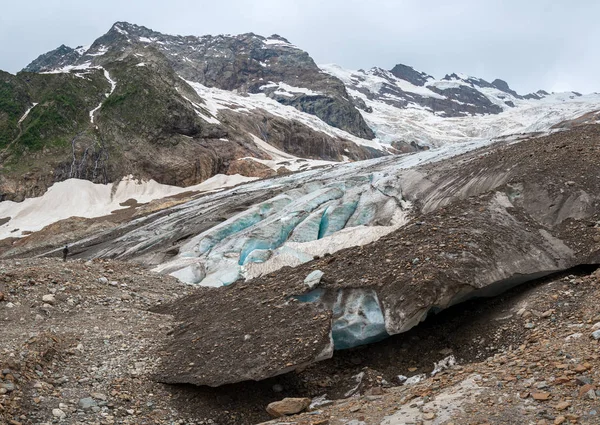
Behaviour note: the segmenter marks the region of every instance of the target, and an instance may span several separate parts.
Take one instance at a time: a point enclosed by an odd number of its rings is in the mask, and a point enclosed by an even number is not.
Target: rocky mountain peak
[[[405,80],[417,86],[423,86],[431,79],[433,79],[433,77],[423,72],[416,71],[413,67],[401,64],[397,64],[389,71],[396,77]]]
[[[503,80],[499,79],[495,79],[491,84],[497,89],[510,94],[517,98],[521,98],[523,97],[509,87],[508,83]]]

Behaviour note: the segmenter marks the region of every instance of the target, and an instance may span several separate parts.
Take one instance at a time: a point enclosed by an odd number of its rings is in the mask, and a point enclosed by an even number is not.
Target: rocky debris
[[[269,404],[266,409],[269,414],[274,417],[279,417],[296,414],[301,412],[308,408],[311,403],[311,399],[307,398],[286,398],[282,400],[275,402]]]
[[[251,425],[269,419],[264,406],[282,398],[316,398],[327,392],[326,404],[316,405],[310,412],[279,418],[272,423],[321,424],[402,424],[411,416],[416,423],[432,416],[443,423],[486,423],[500,425],[507,416],[519,423],[536,423],[543,419],[549,424],[561,417],[579,424],[595,424],[597,399],[595,393],[600,371],[597,342],[590,338],[564,339],[576,330],[587,335],[600,320],[600,312],[590,300],[600,296],[600,271],[588,276],[573,272],[538,283],[517,288],[507,294],[492,300],[474,300],[433,317],[407,333],[376,344],[338,353],[334,358],[264,382],[240,384],[218,388],[165,387],[150,381],[156,362],[151,348],[156,343],[156,333],[170,333],[180,325],[166,317],[143,313],[144,309],[175,291],[189,291],[172,280],[150,274],[128,264],[111,261],[69,262],[39,259],[0,263],[0,284],[20,306],[40,305],[42,295],[55,291],[79,301],[70,308],[69,302],[61,302],[42,325],[33,324],[33,313],[15,309],[10,323],[0,314],[3,324],[11,323],[0,344],[0,422],[41,423],[59,419],[52,411],[59,408],[65,415],[64,424],[76,419],[81,423],[166,424],[176,423],[234,425]],[[418,384],[394,386],[399,372],[411,376],[425,375]],[[458,363],[431,376],[434,364],[453,354]],[[134,296],[127,306],[120,300],[119,291],[130,291],[144,296]],[[128,287],[104,285],[97,281],[104,275]],[[80,408],[80,399],[91,399],[98,411]],[[349,399],[343,394],[357,385],[356,372],[361,373],[358,391]],[[536,401],[531,394],[545,392],[552,396],[546,401]],[[527,319],[538,325],[532,329],[522,327]],[[55,333],[44,333],[45,326],[53,326]],[[541,317],[548,310],[554,310],[552,317]],[[28,338],[31,331],[38,332],[34,340]],[[516,315],[523,308],[530,316]]]
[[[273,296],[279,285],[253,285],[239,284],[224,288],[198,288],[190,297],[177,304],[164,304],[155,311],[173,315],[179,324],[171,333],[161,350],[162,363],[156,374],[158,380],[165,383],[188,383],[199,385],[216,386],[248,380],[258,380],[285,373],[332,355],[333,347],[330,334],[331,313],[319,310],[316,306],[303,303],[288,303],[292,293]],[[267,328],[280,329],[281,333],[265,338]],[[225,298],[218,295],[224,289],[229,293]],[[211,325],[217,322],[221,323],[218,328]],[[230,329],[236,331],[224,333],[224,329]],[[236,362],[231,362],[232,356],[236,357]],[[204,311],[199,316],[196,311]],[[190,357],[190,352],[197,353]]]
[[[366,363],[371,367],[383,365],[382,359],[397,353],[400,342],[411,343],[411,349],[402,354],[419,359],[420,353],[430,353],[423,347],[431,345],[427,337],[432,331],[449,335],[459,355],[460,363],[434,376],[427,376],[419,383],[409,386],[388,387],[378,399],[369,398],[367,390],[349,399],[339,399],[311,414],[305,413],[264,423],[308,425],[324,420],[333,425],[341,425],[356,421],[367,424],[396,425],[434,420],[441,424],[461,424],[465,423],[497,425],[511,423],[553,424],[558,423],[595,424],[598,420],[597,398],[594,385],[589,383],[600,380],[600,357],[597,352],[597,342],[585,338],[567,341],[563,338],[575,329],[591,329],[600,312],[595,304],[587,302],[600,294],[600,271],[582,278],[565,275],[546,279],[525,289],[517,288],[510,293],[488,303],[489,307],[481,307],[482,301],[468,303],[467,308],[476,310],[478,305],[482,309],[474,316],[458,306],[455,313],[463,317],[461,325],[448,334],[449,322],[455,320],[450,314],[440,313],[441,318],[425,322],[423,329],[416,328],[407,335],[398,335],[398,345],[382,343],[388,349],[383,348]],[[525,319],[515,313],[524,305],[534,313],[535,321],[544,324],[544,329],[523,330],[522,323]],[[323,370],[333,374],[342,372],[342,361],[336,368],[334,359],[323,363]],[[540,317],[541,313],[555,308],[555,320]],[[484,349],[488,354],[480,360],[473,360],[475,352]],[[374,346],[360,349],[366,355],[378,351]],[[386,378],[389,373],[379,373]]]
[[[329,337],[338,348],[348,348],[407,331],[426,318],[428,314],[475,296],[489,296],[503,292],[519,284],[582,264],[600,263],[600,247],[594,239],[598,234],[600,215],[594,205],[600,201],[600,181],[594,178],[600,153],[600,129],[596,126],[465,155],[462,161],[443,162],[407,172],[421,176],[405,182],[402,194],[420,205],[409,224],[369,245],[343,250],[296,267],[223,288],[204,288],[168,307],[182,327],[166,343],[160,379],[170,383],[181,382],[215,386],[250,379],[263,379],[304,367],[307,363],[332,356]],[[310,291],[304,281],[316,269],[333,278],[322,279],[317,289]],[[214,360],[210,362],[185,362],[199,352],[210,354]],[[530,316],[521,326],[531,331],[541,328]],[[549,183],[547,187],[539,187],[540,177]]]
[[[156,275],[134,265],[110,261],[61,261],[57,259],[24,259],[0,262],[0,286],[14,304],[11,308],[0,302],[0,424],[74,423],[101,424],[169,424],[180,419],[190,423],[201,423],[203,417],[188,422],[169,401],[170,392],[149,378],[156,360],[154,351],[156,335],[168,332],[171,321],[169,317],[148,312],[149,308],[175,297],[175,293],[185,294],[189,289],[174,279]],[[103,275],[120,282],[118,286],[111,286],[98,281]]]

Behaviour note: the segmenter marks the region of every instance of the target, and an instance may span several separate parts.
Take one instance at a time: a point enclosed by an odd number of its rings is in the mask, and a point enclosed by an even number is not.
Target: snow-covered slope
[[[95,184],[87,180],[75,179],[69,179],[55,184],[41,197],[27,199],[19,203],[8,201],[0,202],[0,219],[10,219],[0,226],[0,240],[9,237],[21,237],[28,232],[35,232],[50,224],[72,217],[79,217],[92,218],[111,214],[111,212],[129,207],[124,202],[131,200],[143,203],[185,192],[210,192],[243,183],[255,179],[237,175],[233,176],[217,175],[197,185],[185,188],[160,184],[152,180],[143,182],[129,177],[115,184]]]
[[[365,120],[373,130],[381,143],[409,142],[433,146],[468,140],[494,138],[522,133],[543,132],[560,122],[578,117],[590,111],[600,109],[600,94],[581,95],[573,92],[548,94],[542,91],[522,97],[497,82],[506,92],[481,79],[464,75],[452,74],[439,81],[430,76],[423,85],[417,85],[397,77],[390,72],[377,68],[366,71],[350,71],[335,65],[321,65],[323,71],[336,76],[344,82],[350,95],[364,102],[365,106],[361,112]],[[496,113],[488,112],[481,104],[490,105],[500,110]],[[469,106],[475,113],[469,113]]]

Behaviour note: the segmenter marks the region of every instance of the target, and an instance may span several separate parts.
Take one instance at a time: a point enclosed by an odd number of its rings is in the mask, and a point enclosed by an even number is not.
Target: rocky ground
[[[593,301],[600,295],[600,272],[585,276],[564,275],[531,284],[495,299],[473,301],[442,314],[410,332],[380,344],[345,353],[327,363],[332,378],[344,362],[357,372],[357,392],[349,397],[300,415],[276,419],[268,424],[395,425],[406,424],[436,425],[465,424],[559,424],[568,423],[595,424],[600,422],[600,365],[598,348],[600,309]],[[435,356],[440,360],[453,356],[457,364],[432,376]],[[404,377],[392,376],[393,370]],[[389,358],[393,353],[397,356],[395,361]]]
[[[129,264],[71,261],[64,263],[56,259],[26,260],[1,262],[0,268],[0,424],[71,423],[76,424],[141,424],[168,423],[174,416],[167,403],[169,395],[146,376],[154,361],[150,352],[155,334],[170,326],[169,317],[148,312],[148,308],[187,292],[186,288],[172,279],[150,274]]]
[[[436,424],[523,424],[598,423],[600,412],[600,393],[597,400],[596,386],[600,381],[598,343],[591,334],[600,327],[600,308],[594,301],[600,294],[600,273],[584,268],[521,286],[497,298],[471,301],[438,314],[411,331],[376,344],[336,353],[334,358],[263,382],[249,382],[217,388],[157,384],[156,336],[174,332],[172,317],[148,311],[190,291],[171,278],[158,276],[126,263],[69,261],[65,263],[51,259],[3,261],[0,265],[0,335],[0,423],[13,424],[63,423],[68,424],[254,424],[268,420],[267,404],[288,397],[308,397],[314,401],[335,399],[300,415],[277,419],[270,424]],[[457,364],[431,376],[434,363],[454,355]]]

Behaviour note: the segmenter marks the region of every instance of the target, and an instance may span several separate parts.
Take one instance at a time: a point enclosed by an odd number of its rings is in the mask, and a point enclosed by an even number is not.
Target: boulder
[[[266,409],[269,414],[275,418],[280,417],[287,415],[291,415],[299,413],[305,410],[310,406],[311,400],[310,398],[286,398],[282,400],[275,402],[269,404]]]

